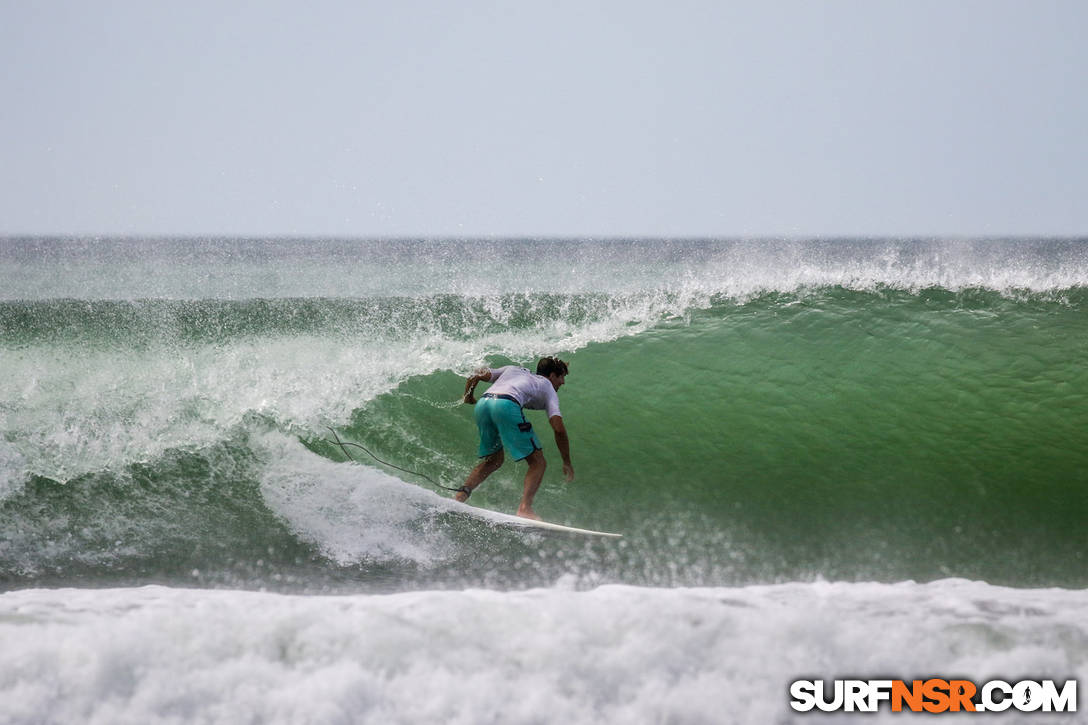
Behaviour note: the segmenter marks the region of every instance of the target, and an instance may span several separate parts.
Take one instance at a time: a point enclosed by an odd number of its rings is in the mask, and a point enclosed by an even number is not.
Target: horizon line
[[[716,235],[694,234],[660,235],[547,235],[527,234],[435,235],[245,234],[202,233],[168,234],[125,233],[121,234],[81,233],[0,233],[0,241],[208,241],[257,242],[310,241],[333,242],[429,242],[495,241],[500,242],[663,242],[830,241],[1088,241],[1088,232],[1076,234],[1032,233],[1000,234],[862,234],[796,234]]]

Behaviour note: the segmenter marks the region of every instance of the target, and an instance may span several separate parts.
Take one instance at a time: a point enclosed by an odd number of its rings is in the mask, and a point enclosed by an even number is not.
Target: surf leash
[[[377,461],[382,464],[403,472],[425,479],[434,485],[440,488],[451,491],[461,491],[461,488],[457,488],[449,487],[439,483],[427,475],[401,467],[383,460],[379,458],[369,450],[363,446],[359,444],[351,442],[343,442],[333,428],[327,426],[328,430],[333,434],[336,443],[350,460],[355,462],[355,460],[347,450],[346,446],[352,446],[361,449]]]

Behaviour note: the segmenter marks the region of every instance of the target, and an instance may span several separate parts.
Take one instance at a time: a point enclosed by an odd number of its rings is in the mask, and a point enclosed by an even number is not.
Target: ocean
[[[790,683],[799,679],[1088,679],[1088,239],[583,240],[519,239],[419,240],[8,238],[0,247],[0,723],[761,723],[915,721],[910,713],[812,715],[790,708]],[[477,459],[472,407],[459,403],[465,376],[481,365],[533,364],[542,355],[559,355],[571,366],[560,399],[577,479],[566,484],[544,413],[528,411],[550,463],[534,507],[548,521],[624,534],[620,540],[520,531],[468,514],[441,486],[459,486]],[[518,504],[525,465],[509,461],[471,496],[474,507],[512,513]],[[1077,715],[1010,711],[981,720],[1071,722]],[[356,444],[350,461],[333,437]]]

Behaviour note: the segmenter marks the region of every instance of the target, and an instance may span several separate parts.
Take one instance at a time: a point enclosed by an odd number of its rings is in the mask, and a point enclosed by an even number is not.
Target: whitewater
[[[858,719],[798,714],[789,708],[789,683],[798,679],[950,677],[1084,681],[1088,670],[1088,472],[1088,242],[1074,239],[784,240],[300,240],[28,238],[0,242],[0,723],[676,722],[785,723]],[[475,461],[471,408],[458,402],[465,375],[480,365],[531,364],[541,355],[560,355],[572,368],[561,398],[577,479],[563,484],[551,435],[541,435],[550,467],[535,506],[550,521],[625,534],[618,541],[514,531],[465,510],[429,481],[458,486]],[[482,510],[514,511],[523,471],[510,462],[472,496]],[[1012,713],[947,718],[1074,722],[1077,715]],[[375,453],[348,460],[328,430]],[[873,723],[916,719],[885,711]]]

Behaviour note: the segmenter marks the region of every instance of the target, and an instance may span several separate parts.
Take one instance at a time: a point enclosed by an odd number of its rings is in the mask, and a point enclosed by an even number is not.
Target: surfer
[[[526,368],[511,365],[494,369],[482,368],[469,377],[465,387],[464,402],[475,406],[475,416],[480,438],[478,455],[482,460],[471,472],[455,496],[458,501],[465,502],[473,490],[504,463],[504,448],[518,461],[525,460],[529,467],[525,476],[523,493],[516,515],[539,520],[532,508],[532,501],[540,485],[546,466],[540,443],[522,409],[545,410],[554,433],[556,443],[563,460],[563,470],[566,481],[573,481],[574,473],[570,458],[568,437],[559,408],[557,391],[564,383],[569,368],[565,362],[556,358],[546,357],[539,359],[535,375]],[[473,393],[479,382],[487,382],[491,384],[478,403]]]

